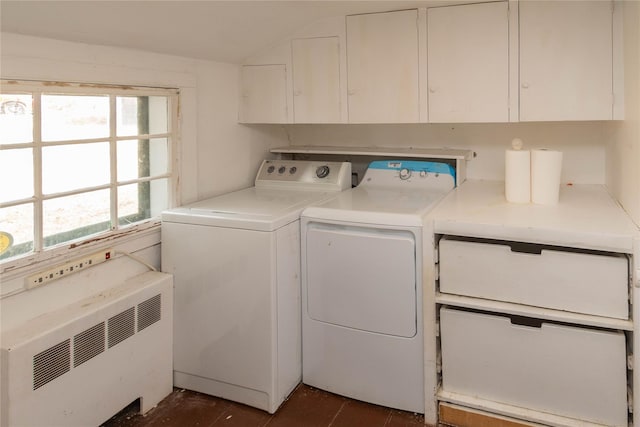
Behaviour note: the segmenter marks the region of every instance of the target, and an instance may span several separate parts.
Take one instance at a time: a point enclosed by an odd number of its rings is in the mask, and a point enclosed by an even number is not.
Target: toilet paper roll
[[[505,155],[505,195],[508,202],[515,203],[529,203],[531,198],[530,193],[531,176],[530,171],[530,152],[527,150],[506,150]]]
[[[531,199],[533,203],[545,205],[554,205],[558,203],[559,197],[560,181],[562,165],[562,152],[543,149],[532,150],[531,155]]]

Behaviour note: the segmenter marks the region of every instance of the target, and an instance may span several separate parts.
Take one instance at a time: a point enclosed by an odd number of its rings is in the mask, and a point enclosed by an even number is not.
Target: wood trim
[[[486,413],[445,403],[439,403],[439,421],[442,426],[461,427],[530,427],[536,425],[529,423],[510,419]]]

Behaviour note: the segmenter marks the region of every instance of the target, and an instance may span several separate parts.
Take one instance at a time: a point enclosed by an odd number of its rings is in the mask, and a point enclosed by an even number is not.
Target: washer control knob
[[[420,176],[421,178],[425,178],[427,176],[427,172],[425,171],[420,171],[419,177]]]
[[[296,173],[297,169],[298,168],[294,166],[289,169],[289,173],[293,175],[294,174]]]
[[[316,176],[321,179],[326,177],[329,175],[330,171],[330,170],[329,166],[325,165],[321,166],[319,166],[316,170]]]
[[[284,166],[280,166],[278,170],[278,173],[281,174],[285,173],[286,169],[286,167]]]
[[[412,174],[412,171],[406,168],[400,169],[399,176],[401,180],[406,180],[410,178]]]
[[[275,171],[275,166],[271,165],[270,165],[267,170],[267,173],[271,174],[272,173]]]

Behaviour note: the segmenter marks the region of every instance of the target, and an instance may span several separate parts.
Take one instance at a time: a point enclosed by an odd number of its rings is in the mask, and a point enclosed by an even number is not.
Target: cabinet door
[[[242,66],[242,92],[239,121],[243,123],[287,123],[286,82],[286,67],[283,63],[275,65],[248,65]]]
[[[294,90],[294,123],[337,123],[341,122],[340,107],[340,54],[338,37],[324,37],[320,38],[292,39],[293,86]]]
[[[347,16],[348,113],[350,123],[419,123],[418,19],[417,9],[403,11]]]
[[[612,119],[612,2],[606,1],[521,1],[519,5],[520,57],[520,121],[569,120],[595,120]]]
[[[428,78],[428,110],[430,122],[509,122],[509,50],[508,5],[506,1],[497,3],[476,4],[431,8],[427,10]]]

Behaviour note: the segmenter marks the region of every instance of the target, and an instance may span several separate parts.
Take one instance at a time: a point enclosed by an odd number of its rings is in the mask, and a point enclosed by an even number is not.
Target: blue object
[[[391,170],[399,171],[403,169],[407,169],[413,172],[422,172],[442,174],[447,174],[452,176],[455,183],[456,177],[456,173],[454,167],[446,163],[429,161],[409,160],[380,160],[378,161],[374,161],[369,164],[368,168],[372,169]]]

